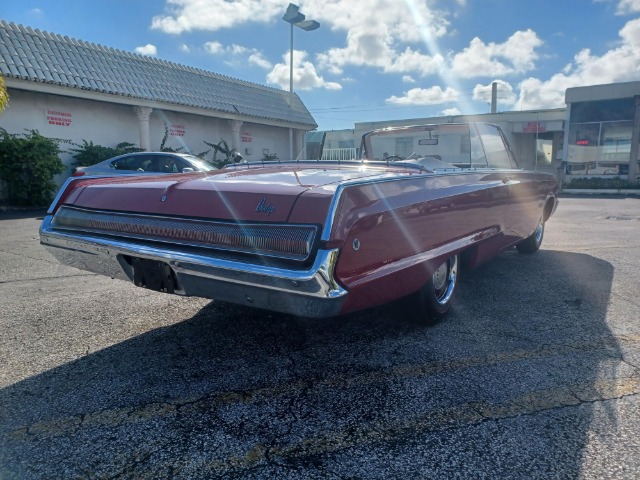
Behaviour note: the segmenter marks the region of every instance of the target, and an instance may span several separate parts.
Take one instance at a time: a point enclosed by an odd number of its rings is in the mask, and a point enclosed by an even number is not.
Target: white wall
[[[124,105],[15,89],[9,89],[10,104],[0,116],[0,127],[11,133],[19,134],[32,129],[38,130],[43,136],[64,139],[81,145],[83,139],[107,147],[113,147],[122,142],[128,142],[138,146],[140,142],[138,118],[132,105]],[[165,130],[165,124],[175,127],[173,136],[169,136],[165,146],[177,149],[183,147],[181,152],[197,154],[210,149],[202,140],[217,144],[222,138],[232,147],[236,146],[244,158],[250,161],[263,160],[263,149],[268,149],[270,153],[276,153],[280,159],[287,159],[289,150],[289,129],[246,122],[240,128],[241,138],[240,145],[233,145],[231,120],[170,111],[154,108],[149,119],[151,150],[159,149]],[[67,151],[60,156],[67,167],[64,173],[55,179],[60,186],[71,173],[74,159],[68,150],[72,145],[61,143],[61,149]],[[71,120],[69,125],[50,124],[48,117]],[[246,147],[253,152],[249,155],[245,154]],[[206,157],[211,159],[211,153]]]
[[[276,154],[279,160],[289,160],[289,134],[288,129],[271,127],[269,126],[245,122],[241,129],[241,133],[251,134],[249,135],[241,136],[240,154],[248,161],[261,161],[264,157],[263,151],[267,149],[269,154]],[[297,155],[296,148],[294,145],[294,156]],[[245,153],[248,148],[251,154]]]

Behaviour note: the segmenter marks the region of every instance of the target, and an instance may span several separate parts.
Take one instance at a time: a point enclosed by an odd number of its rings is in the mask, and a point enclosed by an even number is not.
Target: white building
[[[210,149],[204,142],[217,143],[224,140],[249,161],[261,160],[267,155],[275,155],[282,160],[295,157],[302,148],[305,132],[317,128],[316,122],[297,95],[284,91],[169,62],[0,21],[0,74],[4,77],[9,95],[9,105],[0,116],[0,127],[11,133],[19,134],[34,129],[46,137],[57,138],[80,144],[84,140],[112,148],[122,142],[128,142],[150,151],[159,149],[167,127],[170,137],[165,146],[196,154]],[[56,180],[60,183],[70,174],[74,160],[69,151],[61,157],[68,170]]]
[[[565,99],[567,106],[567,126],[564,139],[564,149],[566,153],[567,176],[621,176],[633,180],[637,178],[640,135],[640,82],[619,83],[571,88],[566,90]]]
[[[535,170],[544,170],[564,176],[564,180],[580,177],[621,178],[633,181],[638,180],[640,149],[640,81],[570,88],[566,90],[565,99],[568,108],[422,118],[377,122],[356,123],[353,129],[326,132],[324,157],[338,159],[359,158],[359,145],[362,134],[370,130],[384,127],[438,123],[488,122],[499,125],[507,136],[520,165],[524,168]]]
[[[354,159],[359,156],[359,146],[362,135],[371,130],[386,127],[416,125],[434,123],[451,123],[486,122],[499,125],[508,138],[520,165],[524,168],[535,170],[546,170],[555,173],[561,162],[565,115],[565,109],[542,110],[468,115],[459,115],[439,117],[431,117],[375,122],[362,122],[354,124],[354,129],[327,132],[324,145],[326,158],[345,158],[352,154]]]

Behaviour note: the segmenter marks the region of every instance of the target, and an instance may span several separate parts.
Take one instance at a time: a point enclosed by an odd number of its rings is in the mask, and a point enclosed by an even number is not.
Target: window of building
[[[578,102],[571,104],[571,123],[583,123],[609,121],[633,120],[635,116],[635,102],[633,98],[624,98],[622,99],[615,99],[586,102]]]
[[[605,121],[590,123],[572,123],[569,129],[567,163],[567,175],[617,175],[624,174],[628,165],[631,148],[631,140],[633,125],[633,121]]]

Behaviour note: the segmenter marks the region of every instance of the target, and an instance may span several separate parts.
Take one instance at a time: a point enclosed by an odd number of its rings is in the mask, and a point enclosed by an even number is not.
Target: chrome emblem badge
[[[266,199],[267,198],[263,197],[258,204],[255,211],[258,212],[262,212],[267,214],[267,216],[274,212],[276,210],[274,206],[269,204]]]
[[[167,196],[165,195],[164,194],[161,198],[161,202],[165,202],[167,200]]]

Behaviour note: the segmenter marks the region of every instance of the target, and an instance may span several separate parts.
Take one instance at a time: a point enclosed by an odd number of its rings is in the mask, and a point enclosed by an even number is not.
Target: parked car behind
[[[215,167],[207,162],[193,155],[180,153],[168,152],[135,152],[114,157],[103,161],[91,166],[83,167],[77,167],[72,176],[98,175],[131,174],[185,173],[195,171],[206,171],[215,170]]]

